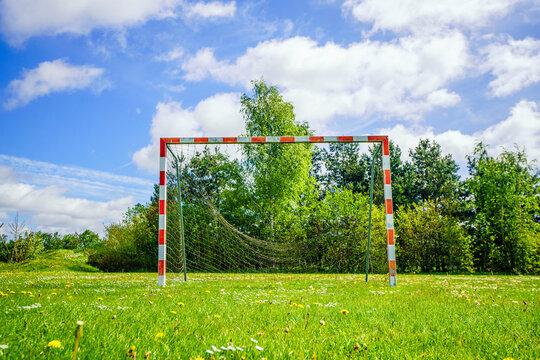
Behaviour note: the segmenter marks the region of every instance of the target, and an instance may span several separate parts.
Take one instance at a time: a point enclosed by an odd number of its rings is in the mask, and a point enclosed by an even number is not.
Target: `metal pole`
[[[375,158],[378,154],[382,147],[382,143],[378,148],[374,154],[372,158],[371,170],[370,189],[370,201],[369,210],[368,233],[367,251],[366,258],[366,274],[365,281],[368,282],[369,262],[370,241],[371,229],[372,209],[373,197],[374,175],[374,166]]]
[[[187,281],[186,257],[185,246],[184,232],[183,215],[183,209],[180,180],[179,161],[178,157],[175,156],[176,162],[177,187],[178,191],[178,196],[179,210],[181,230],[181,236],[183,256],[183,258],[184,280]]]

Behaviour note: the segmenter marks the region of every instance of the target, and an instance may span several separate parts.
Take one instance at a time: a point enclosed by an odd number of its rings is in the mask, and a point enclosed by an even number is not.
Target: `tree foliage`
[[[478,143],[472,155],[468,157],[468,164],[471,177],[467,181],[467,186],[472,196],[472,202],[475,216],[472,225],[474,232],[474,250],[476,266],[483,271],[524,272],[538,272],[539,261],[540,227],[534,216],[538,216],[540,208],[540,187],[538,173],[528,161],[525,151],[517,148],[513,151],[505,150],[497,157],[488,156],[486,144]]]

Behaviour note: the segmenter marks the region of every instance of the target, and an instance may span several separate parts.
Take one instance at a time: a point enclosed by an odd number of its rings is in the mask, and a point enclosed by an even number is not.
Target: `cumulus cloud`
[[[209,77],[231,85],[240,85],[250,89],[250,80],[263,77],[270,83],[278,86],[286,98],[294,103],[299,119],[310,121],[316,129],[323,129],[325,121],[336,116],[357,116],[377,114],[414,118],[438,106],[452,106],[461,100],[459,95],[446,88],[451,82],[464,76],[470,60],[467,39],[455,30],[444,35],[420,37],[408,36],[391,42],[367,41],[353,43],[345,47],[331,42],[321,45],[309,38],[303,37],[266,41],[247,49],[245,53],[234,61],[217,60],[211,48],[203,48],[182,63],[186,81],[199,81]]]
[[[213,19],[234,16],[236,9],[235,2],[212,1],[208,2],[190,2],[183,0],[93,0],[3,0],[0,4],[0,29],[10,44],[18,46],[32,36],[54,35],[69,33],[81,35],[86,35],[95,29],[104,29],[123,30],[128,27],[140,25],[150,20],[158,20],[168,18],[177,18],[182,12],[185,17],[192,19],[196,18]]]
[[[540,163],[540,114],[539,103],[523,100],[512,107],[507,118],[483,130],[470,134],[466,134],[454,130],[438,133],[431,127],[407,127],[400,124],[393,127],[380,129],[380,133],[386,134],[399,145],[403,152],[404,159],[408,158],[408,149],[413,148],[418,144],[419,139],[432,139],[439,143],[444,151],[453,155],[454,159],[461,163],[465,163],[467,155],[472,153],[475,143],[479,141],[489,144],[494,154],[499,154],[502,148],[513,149],[514,143],[526,150],[530,160],[536,159]]]
[[[240,111],[240,95],[236,93],[220,93],[201,101],[193,108],[185,108],[181,102],[175,102],[159,103],[156,107],[156,112],[153,118],[150,132],[151,136],[151,144],[137,151],[133,156],[133,161],[141,168],[151,171],[157,171],[159,163],[159,138],[164,137],[187,137],[210,136],[236,136],[243,132],[243,123]]]
[[[202,18],[209,19],[213,18],[230,17],[234,16],[236,9],[236,5],[235,1],[230,2],[214,1],[208,2],[199,2],[191,4],[185,4],[184,9],[188,18]]]
[[[383,0],[346,0],[343,5],[343,10],[346,14],[350,14],[359,21],[373,24],[372,31],[385,30],[390,30],[397,33],[410,32],[423,32],[455,27],[476,28],[487,24],[490,20],[500,18],[509,13],[513,8],[515,4],[525,0],[470,0],[458,3],[454,0]]]
[[[65,196],[67,189],[58,187],[53,185],[42,187],[18,181],[14,169],[3,166],[0,169],[0,213],[19,212],[29,217],[26,222],[30,224],[40,224],[38,229],[46,231],[57,231],[65,233],[89,229],[102,233],[104,222],[121,219],[122,215],[129,206],[133,205],[133,197],[124,197],[107,201],[94,201],[82,198]]]
[[[175,9],[182,2],[178,0],[116,0],[112,1],[106,0],[80,0],[76,1],[66,0],[3,0],[0,6],[2,32],[6,35],[11,44],[18,45],[33,36],[48,35],[55,35],[64,33],[87,34],[95,28],[113,28],[120,29],[124,27],[139,24],[152,19],[161,19],[175,16]]]
[[[510,37],[506,43],[493,43],[481,49],[481,54],[485,57],[480,67],[482,71],[492,73],[497,78],[489,83],[492,95],[496,97],[500,97],[512,94],[530,85],[540,81],[540,41],[529,37],[522,40],[515,40]]]
[[[103,78],[104,69],[85,65],[81,66],[77,66],[66,63],[62,58],[52,61],[41,62],[36,68],[29,70],[24,70],[21,78],[13,80],[8,84],[8,90],[11,96],[4,105],[6,109],[11,109],[25,105],[36,98],[56,92],[79,90],[87,88],[91,88],[98,93],[109,85]]]

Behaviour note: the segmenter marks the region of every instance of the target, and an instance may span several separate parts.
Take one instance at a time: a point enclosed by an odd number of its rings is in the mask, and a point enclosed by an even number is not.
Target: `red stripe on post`
[[[280,137],[280,142],[295,142],[295,137],[289,136],[282,136],[284,137]]]
[[[309,139],[310,142],[322,142],[324,141],[324,137],[322,136],[310,136]]]
[[[165,266],[165,260],[158,260],[158,275],[163,276],[165,273],[166,264]]]
[[[396,264],[395,260],[389,260],[388,262],[390,274],[390,276],[395,276],[396,272]]]
[[[338,141],[343,142],[348,142],[353,141],[353,136],[339,136],[338,139]]]
[[[166,230],[160,229],[159,232],[158,240],[159,240],[158,244],[161,245],[165,245],[166,243]]]
[[[160,141],[160,157],[166,157],[167,153],[166,145],[167,143],[165,138],[161,138]]]
[[[391,184],[391,174],[390,170],[384,170],[384,184]]]
[[[251,142],[262,142],[262,143],[266,142],[266,137],[252,137],[251,140]]]
[[[379,141],[383,141],[387,140],[387,136],[368,136],[368,141],[374,141],[372,142]]]
[[[237,137],[223,137],[223,142],[226,143],[236,143],[237,141]]]
[[[393,214],[392,203],[392,199],[386,199],[386,214]]]
[[[162,185],[166,185],[166,172],[164,171],[160,171],[160,183],[158,184]]]
[[[194,143],[208,143],[208,138],[206,137],[203,137],[199,138],[194,138]]]
[[[391,154],[389,152],[389,142],[387,138],[383,141],[383,155],[387,155]]]
[[[392,229],[388,229],[387,232],[387,244],[390,245],[395,245],[394,238],[394,230]]]
[[[159,215],[165,215],[166,213],[166,201],[164,200],[159,200]]]

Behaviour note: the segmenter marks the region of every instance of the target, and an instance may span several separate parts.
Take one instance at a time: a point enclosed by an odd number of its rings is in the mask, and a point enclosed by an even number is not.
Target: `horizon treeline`
[[[305,144],[241,145],[242,160],[203,146],[185,162],[179,180],[173,170],[168,175],[168,217],[177,216],[178,179],[180,183],[186,217],[207,213],[218,212],[237,229],[255,238],[268,239],[280,245],[287,245],[294,262],[277,270],[308,272],[363,272],[365,267],[372,158],[374,162],[373,208],[370,271],[387,273],[382,167],[378,144],[370,146],[367,152],[361,152],[360,145],[339,143],[321,147]],[[490,272],[527,274],[540,272],[540,174],[535,164],[528,160],[525,150],[516,145],[513,149],[503,149],[498,156],[490,155],[488,145],[479,142],[467,157],[468,177],[462,180],[458,174],[459,167],[450,154],[444,154],[439,143],[422,138],[414,148],[408,150],[409,160],[401,161],[402,149],[390,140],[392,184],[397,271],[411,273],[451,272],[456,273]],[[105,271],[153,271],[157,268],[159,188],[156,184],[150,201],[127,210],[122,221],[106,226],[105,238],[91,246],[89,263]],[[313,135],[307,123],[296,122],[292,104],[284,100],[277,89],[261,81],[253,81],[253,91],[241,97],[241,109],[245,122],[246,136],[298,136]],[[242,254],[233,256],[226,254],[235,238],[221,233],[207,216],[204,223],[185,226],[187,263],[198,263],[202,258],[220,271],[250,271],[242,266]],[[210,211],[194,190],[194,184],[201,185],[212,204]],[[176,246],[179,241],[168,228],[168,246]]]

